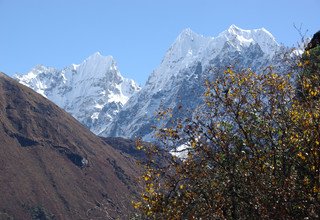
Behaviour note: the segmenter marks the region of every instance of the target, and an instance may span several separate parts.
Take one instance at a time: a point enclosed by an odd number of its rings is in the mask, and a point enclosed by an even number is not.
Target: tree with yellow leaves
[[[298,96],[301,100],[304,99],[308,99],[312,96],[312,99],[319,99],[320,95],[320,38],[320,31],[315,34],[313,38],[306,48],[305,52],[303,53],[302,58],[298,64],[298,67],[300,67],[299,72],[298,84],[297,88]],[[308,97],[308,95],[312,95]]]
[[[157,150],[149,151],[150,159],[143,178],[146,187],[139,201],[133,203],[143,217],[148,219],[313,219],[320,218],[320,102],[314,97],[318,97],[318,82],[313,82],[314,75],[301,75],[298,94],[291,75],[280,75],[274,72],[272,68],[268,68],[262,73],[258,74],[248,69],[237,73],[230,67],[214,81],[205,83],[206,91],[204,95],[204,104],[198,108],[193,117],[189,119],[176,121],[175,126],[160,129],[157,134],[163,145],[169,149],[174,156],[165,164],[159,164],[151,158],[157,155]],[[300,66],[310,65],[304,60]],[[310,71],[306,67],[302,71]]]

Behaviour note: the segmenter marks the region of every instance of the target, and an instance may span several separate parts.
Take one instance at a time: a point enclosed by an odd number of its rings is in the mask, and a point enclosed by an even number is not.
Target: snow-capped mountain
[[[68,112],[83,124],[87,126],[93,132],[97,134],[106,129],[108,125],[132,95],[139,91],[140,87],[132,80],[122,77],[112,56],[103,56],[97,52],[89,57],[78,65],[73,64],[61,70],[40,65],[34,68],[26,74],[14,76],[19,82],[31,88],[49,99]]]
[[[228,66],[233,65],[238,68],[249,67],[255,70],[259,70],[268,65],[278,63],[280,59],[278,54],[282,54],[285,49],[276,42],[274,37],[265,29],[244,30],[239,28],[232,24],[228,30],[222,32],[216,37],[206,37],[198,34],[189,29],[184,30],[177,38],[165,55],[159,67],[155,69],[148,79],[146,84],[141,91],[133,95],[108,127],[100,134],[104,136],[142,137],[146,140],[151,140],[154,132],[152,127],[157,126],[161,123],[168,123],[168,121],[160,121],[156,120],[155,113],[159,108],[171,108],[173,112],[173,118],[190,116],[193,109],[201,103],[204,89],[203,84],[206,79],[213,79],[220,70],[224,69]],[[213,69],[218,71],[211,71]]]
[[[38,66],[25,75],[16,75],[15,77],[20,83],[25,84],[63,108],[95,133],[102,136],[119,136],[128,138],[141,137],[145,140],[152,140],[154,132],[153,128],[161,123],[165,125],[169,120],[158,120],[155,114],[158,109],[172,108],[173,118],[190,117],[194,109],[201,103],[204,90],[203,82],[207,79],[212,79],[228,66],[232,65],[240,69],[249,67],[257,71],[269,65],[283,67],[282,56],[288,49],[280,46],[270,32],[265,29],[244,30],[232,25],[216,37],[208,37],[197,34],[190,29],[183,30],[168,50],[159,66],[154,70],[141,90],[133,80],[123,78],[118,70],[114,59],[110,56],[104,57],[97,52],[78,65],[72,65],[62,70],[42,66]]]

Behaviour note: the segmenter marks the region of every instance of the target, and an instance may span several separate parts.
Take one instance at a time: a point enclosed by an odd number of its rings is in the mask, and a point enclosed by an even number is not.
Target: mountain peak
[[[92,55],[98,56],[102,56],[100,52],[98,51],[96,52]]]
[[[39,64],[35,66],[31,69],[30,73],[31,72],[32,72],[37,75],[41,73],[53,72],[55,71],[55,68],[46,66],[42,64]]]
[[[181,58],[188,57],[195,55],[199,52],[200,48],[205,47],[210,40],[210,38],[205,37],[202,35],[196,33],[189,28],[186,28],[180,33],[165,56],[164,60],[169,59],[177,60],[181,60]]]
[[[190,29],[192,28],[186,28],[182,30],[179,36],[191,36],[195,34],[198,35],[192,30]]]
[[[221,33],[228,33],[238,35],[246,35],[244,36],[252,35],[257,33],[261,33],[265,34],[274,39],[273,35],[267,30],[264,27],[250,30],[243,29],[233,24],[225,31]]]
[[[222,38],[225,39],[236,47],[243,46],[248,46],[252,44],[258,44],[261,48],[264,53],[269,55],[272,56],[275,52],[275,51],[279,46],[274,37],[269,31],[264,28],[261,28],[249,30],[242,29],[233,24],[228,28],[228,29],[219,34],[218,38]]]
[[[216,73],[219,74],[215,69],[220,70],[232,64],[237,65],[238,69],[251,67],[254,71],[258,71],[278,58],[274,56],[280,48],[277,44],[272,35],[264,29],[245,30],[240,28],[235,25],[232,25],[219,35],[215,37],[208,37],[195,33],[189,28],[182,31],[165,55],[160,65],[153,71],[145,85],[140,92],[133,96],[128,101],[106,129],[99,135],[110,136],[135,137],[141,137],[145,140],[150,140],[154,139],[154,132],[152,128],[164,125],[171,122],[168,120],[162,120],[163,124],[158,123],[153,113],[160,109],[167,108],[173,109],[175,119],[183,117],[192,118],[192,112],[203,102],[202,95],[204,92],[203,81],[207,79],[215,79]],[[188,109],[187,113],[179,110],[182,105],[184,109]]]
[[[233,24],[228,28],[228,32],[237,32],[242,31],[244,30],[240,28]]]
[[[204,37],[204,36],[199,34],[195,32],[189,28],[185,28],[187,29],[182,30],[180,34],[178,36],[175,42],[177,43],[180,42],[188,42],[200,39],[203,39]]]
[[[87,58],[80,64],[76,66],[72,66],[80,75],[81,80],[85,79],[96,78],[102,78],[106,76],[106,75],[113,74],[119,75],[120,79],[121,78],[120,74],[117,70],[117,67],[116,62],[112,56],[105,56],[101,55],[98,51]]]
[[[97,52],[87,57],[81,64],[73,64],[61,70],[39,66],[33,69],[25,75],[18,75],[14,77],[21,83],[28,86],[39,93],[53,101],[59,106],[63,108],[84,124],[94,132],[98,132],[99,130],[103,129],[130,97],[140,89],[134,81],[123,77],[117,67],[116,62],[112,56],[104,56]]]
[[[113,57],[109,55],[110,56],[105,56],[103,55],[98,51],[94,53],[87,58],[87,59],[90,58],[108,58],[106,57],[110,58],[114,58]]]
[[[104,56],[99,52],[95,52],[95,53],[91,55],[83,61],[86,62],[91,62],[98,63],[96,62],[102,63],[100,62],[106,63],[110,63],[110,64],[116,61],[114,60],[113,56],[109,55],[108,56]]]

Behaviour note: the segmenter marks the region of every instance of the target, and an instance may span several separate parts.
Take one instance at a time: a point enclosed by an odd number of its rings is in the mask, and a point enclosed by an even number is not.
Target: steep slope
[[[89,128],[92,132],[99,133],[105,129],[109,123],[115,116],[130,97],[140,89],[133,80],[126,79],[122,76],[117,68],[115,60],[110,56],[105,57],[97,52],[89,57],[82,63],[78,65],[72,65],[62,70],[59,70],[39,65],[26,74],[14,76],[19,82],[31,88],[49,99],[68,112],[83,124]]]
[[[32,90],[18,83],[0,72],[0,215],[0,219],[112,219],[116,218],[127,219],[131,209],[130,203],[138,188],[135,178],[140,172],[134,160],[124,156],[101,140],[64,111],[54,104]]]
[[[168,123],[168,120],[157,121],[155,115],[155,111],[160,108],[172,108],[174,118],[187,116],[191,116],[193,110],[201,101],[201,97],[204,90],[203,84],[206,79],[213,79],[220,70],[232,65],[237,66],[237,68],[250,67],[255,70],[259,70],[270,64],[276,65],[280,61],[279,54],[282,54],[284,49],[277,43],[272,35],[266,29],[244,30],[232,25],[229,29],[223,32],[216,37],[205,37],[195,33],[189,29],[184,30],[177,38],[164,57],[160,65],[150,76],[144,88],[138,93],[132,96],[113,121],[100,135],[105,136],[111,136],[134,137],[141,136],[145,140],[151,140],[154,132],[152,126],[159,126],[159,123]]]

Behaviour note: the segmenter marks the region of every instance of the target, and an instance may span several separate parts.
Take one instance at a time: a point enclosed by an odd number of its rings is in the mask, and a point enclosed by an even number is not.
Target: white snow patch
[[[91,116],[92,121],[93,120],[97,120],[99,117],[99,112],[94,112]]]
[[[183,160],[186,160],[188,156],[188,153],[190,148],[190,144],[183,144],[177,147],[177,148],[170,151],[170,154],[179,158]]]
[[[101,109],[100,110],[105,106],[102,104],[96,103],[94,107],[97,109]]]

